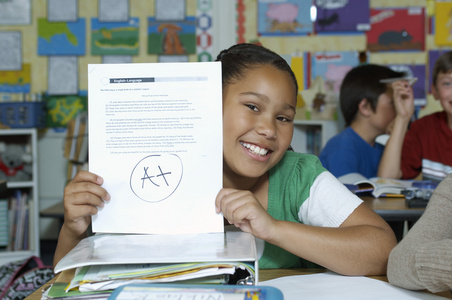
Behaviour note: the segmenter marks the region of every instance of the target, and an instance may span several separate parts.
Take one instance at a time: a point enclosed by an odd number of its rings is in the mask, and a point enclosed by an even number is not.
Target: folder
[[[189,234],[157,234],[153,235],[137,234],[97,234],[84,239],[66,255],[61,260],[55,267],[55,273],[77,268],[75,279],[82,269],[86,272],[86,267],[98,266],[97,270],[104,268],[109,276],[105,277],[105,281],[113,281],[112,275],[122,273],[121,279],[133,273],[138,274],[136,270],[131,271],[130,266],[136,265],[138,269],[151,268],[159,269],[162,273],[152,273],[148,276],[129,276],[133,281],[124,280],[117,285],[108,285],[102,289],[113,289],[129,283],[166,282],[190,283],[208,281],[216,276],[205,270],[217,267],[233,269],[228,274],[229,281],[224,283],[231,284],[239,284],[256,285],[258,281],[258,260],[255,240],[252,234],[236,231],[221,233]],[[72,287],[79,287],[82,283],[84,288],[79,291],[99,291],[99,285],[95,285],[91,282],[86,286],[86,279],[80,278]],[[183,280],[173,279],[172,276],[180,276],[184,275]],[[172,267],[177,271],[171,272]],[[188,268],[180,271],[184,267]]]

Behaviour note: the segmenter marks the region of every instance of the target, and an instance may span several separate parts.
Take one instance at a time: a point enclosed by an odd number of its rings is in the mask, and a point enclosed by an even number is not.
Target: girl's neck
[[[223,187],[225,188],[229,188],[241,190],[248,190],[253,191],[259,184],[259,182],[261,182],[263,178],[266,178],[266,174],[263,175],[259,177],[253,178],[240,176],[235,173],[231,172],[228,172],[225,168],[223,171]]]

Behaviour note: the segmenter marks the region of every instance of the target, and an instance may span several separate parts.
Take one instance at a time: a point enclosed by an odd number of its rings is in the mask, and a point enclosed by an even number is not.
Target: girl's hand
[[[110,196],[105,189],[100,186],[103,184],[103,179],[95,174],[85,171],[81,171],[75,175],[71,182],[65,187],[64,194],[64,219],[66,228],[77,237],[85,233],[91,222],[91,216],[97,214],[98,207],[103,207],[105,201],[110,201]]]
[[[253,193],[249,191],[223,188],[219,193],[216,198],[215,204],[217,213],[222,212],[224,217],[232,224],[244,231],[264,240],[268,240],[272,234],[272,230],[275,226],[276,220],[271,217],[260,203]]]

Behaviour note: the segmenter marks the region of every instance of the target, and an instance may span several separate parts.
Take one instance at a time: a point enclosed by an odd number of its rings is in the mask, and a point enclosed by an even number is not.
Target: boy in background
[[[418,178],[422,173],[422,180],[442,181],[448,173],[452,173],[452,52],[446,52],[438,58],[434,65],[432,77],[432,92],[435,99],[439,101],[444,111],[437,112],[423,117],[413,122],[405,137],[402,152],[401,166],[396,164],[387,166],[393,169],[390,174],[391,177],[407,179]]]
[[[386,166],[395,164],[400,166],[402,146],[405,134],[414,111],[414,100],[412,88],[407,80],[398,80],[391,83],[385,83],[379,81],[403,77],[404,73],[394,71],[387,67],[373,64],[367,64],[358,66],[349,71],[342,82],[340,93],[340,106],[347,127],[342,132],[330,139],[320,154],[319,157],[324,167],[337,177],[351,173],[359,173],[368,178],[377,176],[382,177],[390,177]],[[376,142],[376,137],[386,133],[391,133],[385,147]]]

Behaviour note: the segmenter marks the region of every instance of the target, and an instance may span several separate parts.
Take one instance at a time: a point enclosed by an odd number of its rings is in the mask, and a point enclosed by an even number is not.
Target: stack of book
[[[233,232],[205,234],[167,235],[137,235],[97,234],[83,240],[62,259],[55,267],[55,273],[61,273],[58,280],[46,293],[47,299],[56,299],[60,297],[99,299],[105,298],[117,288],[131,284],[142,284],[146,283],[227,285],[248,284],[255,285],[258,281],[257,275],[258,267],[257,251],[254,238],[250,233]]]

